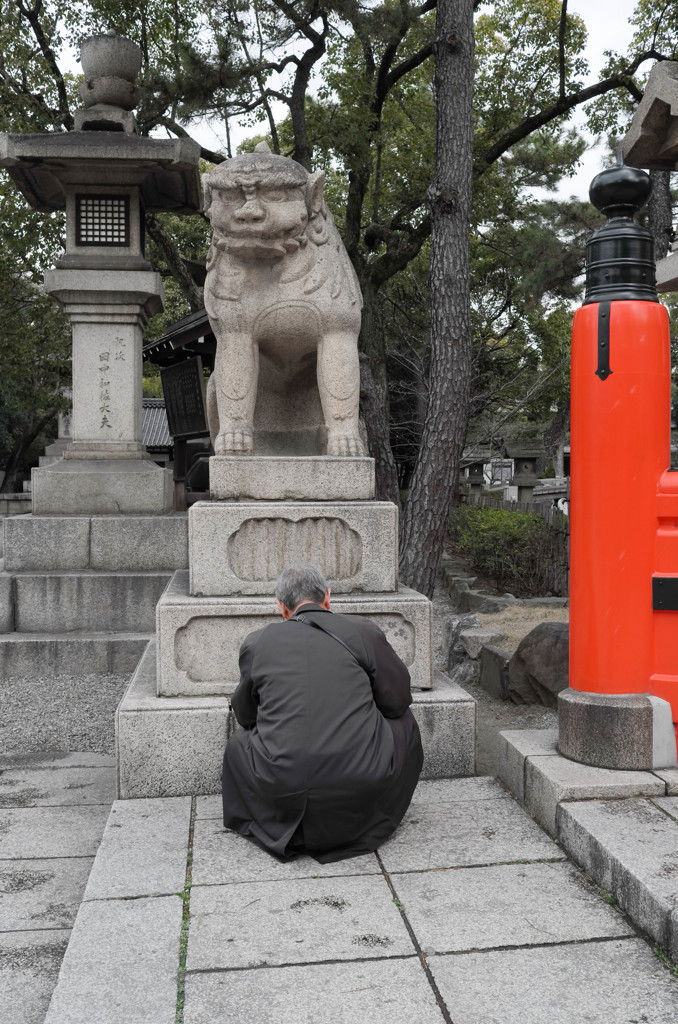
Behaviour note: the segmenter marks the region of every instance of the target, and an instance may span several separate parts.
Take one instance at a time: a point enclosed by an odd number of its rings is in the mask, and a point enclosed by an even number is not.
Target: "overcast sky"
[[[597,81],[604,61],[603,50],[610,49],[624,54],[633,34],[633,30],[628,21],[636,5],[636,0],[569,0],[568,11],[581,15],[588,29],[588,39],[586,54],[590,67],[589,83]],[[563,181],[559,193],[564,196],[575,195],[583,199],[588,198],[588,188],[592,179],[603,167],[605,147],[598,147],[586,152],[576,175]],[[583,123],[583,114],[575,114],[575,122],[581,127]]]

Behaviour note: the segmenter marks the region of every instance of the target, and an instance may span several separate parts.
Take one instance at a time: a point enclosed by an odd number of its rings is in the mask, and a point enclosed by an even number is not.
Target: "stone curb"
[[[612,770],[588,766],[568,759],[559,754],[557,749],[558,729],[544,730],[518,730],[499,733],[499,777],[534,818],[551,835],[557,838],[557,813],[559,804],[564,801],[665,796],[667,792],[667,781],[654,772]]]
[[[633,922],[666,950],[673,961],[678,960],[678,768],[652,772],[600,769],[569,760],[557,752],[558,730],[510,730],[499,734],[499,777],[536,821],[559,842],[567,853],[603,888],[609,891]]]

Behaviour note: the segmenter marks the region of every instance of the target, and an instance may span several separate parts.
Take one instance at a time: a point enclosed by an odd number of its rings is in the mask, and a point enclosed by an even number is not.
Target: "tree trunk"
[[[473,146],[472,101],[474,65],[473,0],[438,0],[435,49],[436,120],[436,154],[435,175],[428,194],[432,218],[430,280],[431,296],[431,357],[429,377],[429,398],[421,445],[402,522],[400,571],[403,582],[431,597],[444,544],[454,485],[458,476],[468,417],[472,358],[470,317],[469,242]]]
[[[650,176],[652,183],[652,190],[648,204],[648,226],[653,236],[655,244],[655,260],[664,259],[668,252],[673,232],[673,217],[670,186],[671,171],[667,170],[650,170]]]
[[[544,434],[544,446],[547,460],[552,460],[556,477],[564,475],[563,468],[564,453],[563,449],[565,437],[570,428],[570,402],[569,396],[560,403],[555,415]]]
[[[375,473],[376,495],[378,500],[392,501],[399,506],[399,493],[396,467],[378,394],[368,358],[364,353],[360,355],[360,409],[367,433],[370,454],[375,460]]]
[[[388,415],[389,411],[388,388],[386,365],[386,349],[383,332],[379,302],[378,291],[369,279],[361,281],[361,290],[363,298],[363,305],[359,346],[361,353],[365,354],[368,358],[379,402],[381,406],[386,431],[388,435]]]

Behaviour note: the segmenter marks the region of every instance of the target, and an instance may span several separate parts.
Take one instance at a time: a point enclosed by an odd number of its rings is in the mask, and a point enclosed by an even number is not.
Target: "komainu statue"
[[[359,426],[359,364],[357,347],[362,303],[358,281],[323,197],[324,172],[308,173],[299,163],[272,153],[264,142],[253,153],[236,156],[204,176],[205,208],[214,232],[207,262],[205,305],[217,342],[215,369],[208,388],[208,404],[215,455],[252,453],[256,435],[280,436],[309,434],[309,427],[323,435],[322,451],[335,456],[363,455]]]

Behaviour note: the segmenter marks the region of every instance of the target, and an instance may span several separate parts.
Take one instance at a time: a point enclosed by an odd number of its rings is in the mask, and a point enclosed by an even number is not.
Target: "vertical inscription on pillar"
[[[98,381],[99,392],[98,396],[99,402],[99,410],[101,417],[100,428],[103,432],[113,429],[110,421],[111,409],[111,373],[110,364],[112,356],[111,350],[107,349],[99,352],[99,383]]]
[[[360,572],[362,565],[362,543],[360,535],[339,518],[307,518],[296,522],[277,518],[275,519],[247,519],[229,539],[227,548],[229,565],[236,578],[247,581],[274,581],[287,566],[303,561],[317,565],[328,578],[336,580],[348,579]]]

